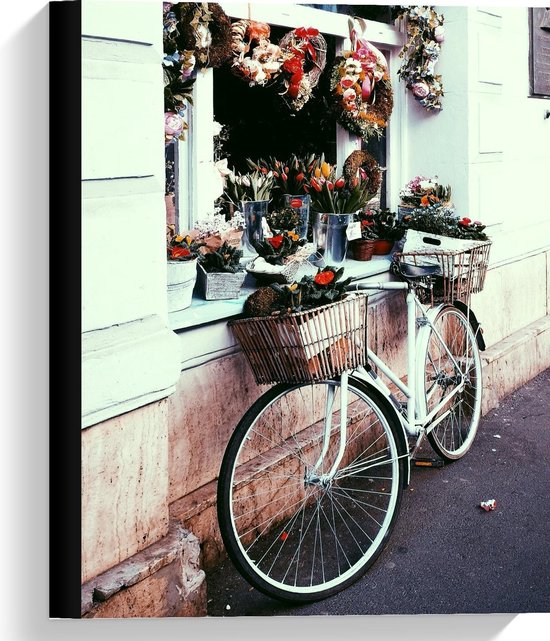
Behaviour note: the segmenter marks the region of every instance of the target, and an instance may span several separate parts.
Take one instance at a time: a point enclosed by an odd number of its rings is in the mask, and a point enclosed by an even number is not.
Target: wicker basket
[[[310,310],[283,316],[253,318],[230,321],[229,325],[232,329],[251,366],[258,384],[306,382],[316,381],[334,377],[347,369],[351,370],[366,363],[367,331],[367,295],[355,294],[341,301]]]
[[[393,255],[397,261],[420,266],[438,264],[442,275],[435,277],[431,297],[431,302],[451,302],[459,300],[469,304],[471,294],[481,292],[484,287],[492,241],[471,241],[469,249],[453,249],[421,250],[397,252]]]

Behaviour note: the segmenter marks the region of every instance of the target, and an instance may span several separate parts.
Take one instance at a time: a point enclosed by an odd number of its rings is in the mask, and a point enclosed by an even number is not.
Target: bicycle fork
[[[318,459],[314,465],[306,474],[306,484],[320,484],[325,487],[329,486],[337,470],[345,452],[347,437],[347,418],[348,396],[348,387],[349,375],[346,370],[341,374],[340,385],[340,403],[339,448],[334,461],[329,471],[324,474],[319,474],[319,471],[322,467],[329,448],[332,429],[332,415],[334,404],[335,390],[336,385],[328,387],[325,411],[323,442],[321,452]]]

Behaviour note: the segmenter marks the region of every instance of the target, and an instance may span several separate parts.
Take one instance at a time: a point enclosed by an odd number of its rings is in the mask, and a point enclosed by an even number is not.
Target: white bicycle
[[[330,380],[313,383],[276,384],[252,405],[235,429],[224,456],[218,482],[218,520],[224,543],[234,565],[248,582],[267,595],[284,601],[309,602],[329,597],[357,580],[374,562],[390,538],[399,510],[403,489],[409,483],[411,462],[425,436],[437,454],[448,462],[461,458],[471,448],[480,419],[482,378],[478,341],[482,341],[476,319],[463,304],[422,305],[416,291],[427,284],[438,268],[401,265],[402,281],[356,286],[352,289],[387,290],[406,290],[408,362],[406,384],[378,356],[368,349],[368,364]],[[396,387],[394,395],[372,366]]]

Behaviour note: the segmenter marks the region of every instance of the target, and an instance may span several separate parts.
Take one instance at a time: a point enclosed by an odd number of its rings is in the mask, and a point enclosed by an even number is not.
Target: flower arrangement
[[[375,238],[394,242],[399,240],[405,235],[405,229],[404,225],[398,222],[398,218],[396,213],[392,212],[388,209],[382,209],[378,210],[369,210],[363,214],[358,214],[362,223],[362,229],[365,225],[370,229],[368,233],[373,234]],[[364,225],[365,221],[368,223]]]
[[[269,228],[274,232],[280,232],[285,231],[294,232],[302,224],[300,212],[292,205],[289,207],[284,207],[269,213],[266,218]],[[297,201],[299,202],[301,207],[301,201]]]
[[[239,77],[247,81],[250,86],[263,86],[269,81],[277,77],[281,71],[283,60],[283,53],[278,45],[271,43],[269,39],[271,27],[267,24],[250,20],[240,20],[233,23],[231,27],[231,40],[230,51],[233,55],[232,70]]]
[[[344,174],[336,179],[336,168],[322,160],[314,170],[313,175],[306,186],[306,190],[311,196],[311,206],[313,210],[318,212],[339,214],[354,213],[365,207],[370,200],[375,197],[378,190],[380,177],[378,164],[374,161],[373,171],[368,172],[360,166],[357,176],[349,169],[350,165],[345,165]]]
[[[284,231],[271,237],[266,238],[261,241],[253,241],[253,246],[259,256],[272,265],[283,265],[289,257],[295,254],[302,247],[306,244],[306,239],[301,239],[294,231]]]
[[[444,186],[438,182],[437,176],[430,178],[423,176],[417,176],[410,180],[407,184],[399,193],[402,205],[417,207],[426,207],[437,204],[441,206],[449,204],[451,197],[451,189],[450,185]]]
[[[403,63],[397,73],[400,79],[404,81],[416,100],[428,111],[438,111],[442,109],[441,99],[444,94],[440,75],[435,74],[435,67],[440,54],[441,44],[444,40],[445,34],[443,25],[444,19],[443,15],[437,14],[432,6],[414,6],[410,7],[401,7],[396,17],[407,20],[407,33],[408,39],[399,55],[403,59]]]
[[[485,226],[481,221],[475,220],[472,221],[469,217],[458,218],[450,211],[434,205],[413,210],[413,212],[404,216],[402,222],[404,228],[453,238],[484,241],[489,239],[484,231]]]
[[[284,36],[279,44],[284,57],[281,76],[284,91],[281,94],[289,106],[296,111],[300,110],[311,97],[313,88],[318,84],[319,78],[325,66],[327,49],[326,41],[317,29],[301,27],[293,30]]]
[[[274,186],[274,177],[272,172],[264,173],[258,169],[250,173],[240,174],[232,171],[226,176],[226,180],[222,198],[225,202],[234,205],[237,209],[241,207],[242,201],[256,201],[269,200]]]
[[[331,72],[330,87],[338,120],[343,127],[366,140],[374,135],[380,138],[385,128],[393,108],[393,94],[389,77],[387,61],[381,52],[365,39],[358,38],[352,22],[350,22],[350,37],[353,48],[336,57]]]
[[[167,226],[167,259],[170,261],[190,261],[197,258],[199,254],[199,250],[203,245],[203,243],[198,242],[189,235],[185,235],[185,236],[177,234],[175,230],[175,225],[172,224]]]
[[[243,270],[240,261],[243,252],[225,241],[221,246],[214,251],[199,255],[199,263],[207,273],[235,273]]]
[[[341,300],[345,296],[347,287],[351,281],[351,277],[342,281],[343,268],[337,269],[331,265],[321,269],[313,276],[304,276],[299,282],[295,282],[289,285],[282,285],[275,283],[267,287],[262,287],[248,297],[243,308],[245,316],[250,317],[280,315],[308,310]]]
[[[284,162],[273,157],[269,157],[255,161],[247,159],[247,164],[252,170],[261,172],[265,175],[269,175],[273,176],[273,187],[277,190],[279,194],[287,194],[296,195],[305,194],[304,186],[307,184],[307,180],[315,166],[315,155],[311,155],[305,158],[301,158],[293,154]]]
[[[196,221],[192,231],[196,240],[202,242],[207,251],[215,251],[222,246],[222,244],[227,243],[235,247],[240,245],[241,240],[245,224],[243,213],[236,211],[229,217],[221,213],[218,207],[213,213]]]

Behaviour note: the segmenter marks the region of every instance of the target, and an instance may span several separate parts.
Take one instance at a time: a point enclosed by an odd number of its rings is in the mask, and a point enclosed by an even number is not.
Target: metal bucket
[[[348,225],[353,221],[353,214],[316,213],[313,229],[313,239],[317,246],[317,252],[323,256],[325,265],[340,265],[345,261],[348,244],[347,233],[346,235]]]
[[[245,250],[249,253],[256,253],[251,241],[261,242],[264,237],[264,222],[268,212],[269,199],[261,201],[242,201],[241,205],[245,220],[245,228],[242,241]]]

